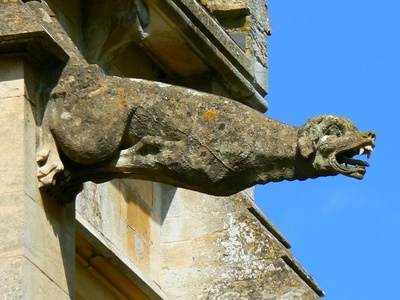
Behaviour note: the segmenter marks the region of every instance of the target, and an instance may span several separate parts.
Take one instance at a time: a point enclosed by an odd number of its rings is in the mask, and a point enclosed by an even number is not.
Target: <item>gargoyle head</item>
[[[298,145],[302,157],[310,160],[317,177],[325,174],[325,176],[341,174],[359,179],[363,178],[366,171],[365,167],[370,166],[367,162],[353,158],[353,156],[365,154],[369,158],[375,146],[376,135],[373,131],[359,132],[356,126],[349,120],[345,118],[328,115],[311,118],[305,125],[299,128]]]

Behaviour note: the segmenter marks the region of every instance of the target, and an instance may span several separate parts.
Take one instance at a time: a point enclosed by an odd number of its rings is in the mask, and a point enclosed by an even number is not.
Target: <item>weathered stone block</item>
[[[29,260],[26,259],[24,263],[24,270],[27,275],[25,279],[24,286],[24,295],[23,299],[38,300],[48,299],[67,300],[73,299],[75,296],[75,290],[71,286],[71,290],[66,290],[58,285],[58,283],[53,281],[51,276],[50,277],[39,268],[33,263]],[[58,268],[59,273],[63,274],[62,268]]]
[[[132,192],[133,191],[128,191],[126,200],[127,202],[127,221],[128,225],[140,235],[145,241],[149,243],[150,241],[149,234],[150,236],[150,221],[151,213],[149,208],[145,202],[139,198],[137,194]]]
[[[0,294],[3,299],[23,299],[25,292],[23,286],[24,278],[20,275],[24,274],[23,269],[23,265],[25,258],[21,255],[15,255],[7,256],[0,255]],[[1,240],[1,244],[6,243],[6,241]]]
[[[24,216],[25,230],[24,241],[25,255],[38,269],[48,277],[67,294],[71,291],[74,292],[75,260],[75,211],[74,206],[62,207],[58,204],[51,201],[45,200],[42,206],[28,197],[25,197],[25,216]]]
[[[25,213],[24,204],[19,195],[9,195],[5,196],[2,193],[2,198],[0,202],[0,258],[16,257],[24,254],[23,245],[24,225],[22,221]]]
[[[120,245],[125,242],[124,235],[126,232],[126,218],[127,206],[124,199],[124,192],[121,188],[120,180],[114,180],[110,182],[102,184],[86,183],[82,193],[77,198],[76,205],[77,205],[76,209],[90,224],[105,236],[111,240],[116,244]],[[121,212],[125,212],[125,214],[121,216]]]
[[[0,98],[0,133],[2,137],[0,145],[0,185],[2,194],[15,194],[22,193],[24,189],[24,167],[25,163],[24,146],[24,109],[26,99],[22,96],[16,96],[18,97]]]
[[[193,250],[194,245],[192,240],[184,241],[171,243],[167,243],[163,245],[162,258],[163,268],[184,268],[192,265],[194,258],[192,255],[194,248]]]
[[[24,67],[24,63],[21,59],[6,57],[0,58],[0,98],[6,98],[24,96],[25,94]]]
[[[142,200],[151,208],[152,207],[153,197],[153,182],[148,181],[136,180],[121,180],[121,183],[125,185]]]
[[[142,236],[132,229],[128,228],[126,236],[127,240],[127,247],[124,249],[133,263],[138,267],[139,267],[141,271],[145,272],[149,272],[150,260],[150,246],[149,242],[144,240]]]

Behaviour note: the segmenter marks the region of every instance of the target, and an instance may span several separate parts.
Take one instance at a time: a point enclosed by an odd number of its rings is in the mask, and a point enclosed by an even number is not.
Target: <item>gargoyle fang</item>
[[[364,147],[366,148],[365,149],[367,154],[367,158],[369,159],[373,150],[373,147],[369,145]]]
[[[368,146],[362,147],[359,149],[359,155],[363,155],[364,153],[366,154],[368,159],[370,158],[371,154],[372,150],[373,152],[373,147],[370,145],[366,145]]]

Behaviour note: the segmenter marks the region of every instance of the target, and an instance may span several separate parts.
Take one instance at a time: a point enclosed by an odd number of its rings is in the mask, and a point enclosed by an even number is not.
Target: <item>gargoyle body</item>
[[[233,100],[184,88],[145,80],[113,77],[104,75],[96,65],[83,66],[67,65],[51,94],[41,127],[42,143],[38,152],[39,178],[41,186],[50,186],[58,181],[68,184],[90,180],[103,181],[115,178],[133,178],[155,181],[214,195],[230,195],[251,186],[276,181],[312,178],[342,174],[362,180],[368,163],[351,158],[357,154],[370,154],[374,148],[375,134],[370,131],[361,133],[349,119],[327,115],[312,118],[304,126],[298,127],[286,125],[267,117],[261,113]]]

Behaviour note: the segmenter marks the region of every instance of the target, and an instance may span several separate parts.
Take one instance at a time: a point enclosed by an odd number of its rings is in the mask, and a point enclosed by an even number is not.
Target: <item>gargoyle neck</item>
[[[278,125],[274,124],[274,131],[268,131],[267,134],[260,138],[260,144],[265,145],[262,150],[258,148],[260,172],[258,172],[258,178],[257,182],[263,184],[270,182],[277,182],[285,180],[291,181],[294,180],[305,180],[309,178],[310,170],[311,165],[302,157],[298,148],[298,135],[299,127],[287,125],[279,122]]]

